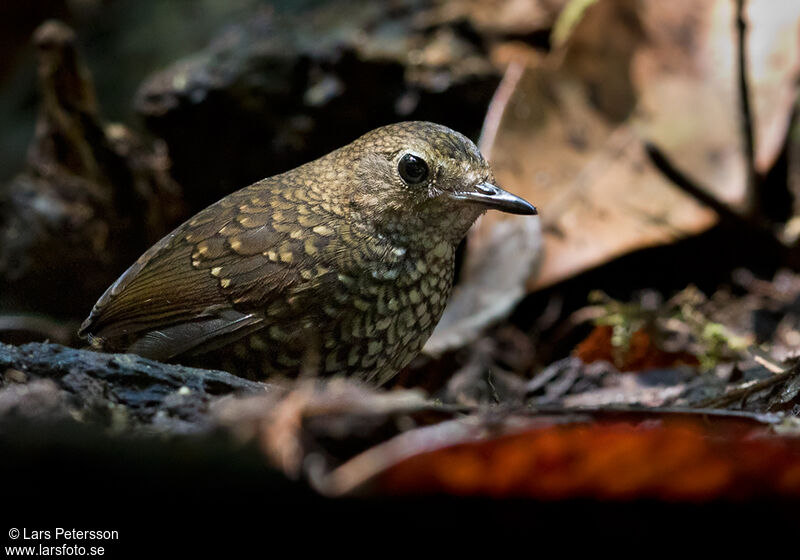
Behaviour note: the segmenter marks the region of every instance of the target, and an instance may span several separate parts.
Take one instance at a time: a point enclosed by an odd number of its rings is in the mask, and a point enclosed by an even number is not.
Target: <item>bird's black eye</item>
[[[407,184],[414,185],[422,183],[428,178],[429,172],[428,166],[424,160],[411,154],[405,154],[400,160],[398,166],[398,171],[401,177]]]

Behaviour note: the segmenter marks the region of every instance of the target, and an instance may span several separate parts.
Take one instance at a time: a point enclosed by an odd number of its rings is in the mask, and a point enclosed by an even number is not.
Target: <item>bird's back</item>
[[[302,167],[292,172],[262,181],[234,193],[200,212],[160,241],[143,255],[103,294],[82,326],[81,334],[94,339],[96,345],[108,350],[130,350],[155,359],[167,359],[213,346],[218,342],[239,338],[260,327],[266,315],[280,309],[292,290],[303,292],[315,285],[326,268],[324,247],[332,236],[336,215],[322,197],[304,185]]]

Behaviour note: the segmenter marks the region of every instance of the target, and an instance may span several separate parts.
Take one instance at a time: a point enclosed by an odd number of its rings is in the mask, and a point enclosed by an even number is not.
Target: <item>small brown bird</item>
[[[443,126],[427,122],[404,122],[375,129],[349,144],[317,160],[239,190],[198,213],[147,251],[103,294],[80,329],[81,336],[89,337],[94,347],[108,351],[126,351],[157,360],[185,360],[200,355],[199,365],[232,369],[239,374],[260,380],[272,374],[293,375],[309,364],[322,375],[343,374],[382,383],[391,378],[419,352],[441,316],[452,285],[456,247],[476,218],[489,208],[517,214],[537,214],[532,204],[495,186],[489,166],[471,140]]]

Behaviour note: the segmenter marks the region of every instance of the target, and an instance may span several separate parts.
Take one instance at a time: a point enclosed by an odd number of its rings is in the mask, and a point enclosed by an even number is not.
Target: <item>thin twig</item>
[[[756,170],[755,157],[755,142],[753,126],[753,117],[750,102],[749,82],[747,72],[747,62],[746,43],[747,23],[745,15],[745,6],[746,0],[736,0],[736,17],[738,61],[738,81],[741,115],[741,122],[744,145],[744,153],[747,175],[747,193],[749,206],[752,215],[758,215],[761,211],[758,188],[760,179]]]
[[[795,376],[800,374],[800,362],[789,368],[785,368],[780,372],[768,378],[760,380],[753,380],[746,382],[731,390],[723,395],[702,401],[696,405],[699,408],[717,408],[726,406],[743,399],[754,393],[770,388]],[[759,353],[754,356],[755,360],[771,371],[778,367],[775,361]],[[765,365],[770,364],[769,368]]]
[[[491,159],[494,145],[501,121],[512,96],[516,89],[524,73],[526,66],[525,60],[515,59],[509,63],[502,79],[490,103],[479,140],[480,150],[487,159]]]
[[[738,228],[745,228],[777,250],[779,254],[784,254],[791,249],[776,235],[770,224],[763,219],[759,214],[748,212],[746,216],[738,212],[720,200],[709,194],[711,191],[690,178],[674,165],[666,155],[656,146],[648,142],[644,144],[646,152],[652,163],[660,170],[662,174],[676,186],[702,204],[712,209],[719,217],[720,221],[724,224]]]
[[[753,346],[753,347],[748,348],[748,352],[752,355],[754,360],[765,368],[775,374],[782,374],[787,372],[790,368],[782,365],[779,363],[767,353],[759,348]]]
[[[700,185],[675,166],[665,153],[652,143],[646,141],[645,150],[652,163],[675,185],[704,205],[710,208],[717,213],[721,221],[738,224],[748,222],[747,218],[714,196],[710,194],[710,190]]]

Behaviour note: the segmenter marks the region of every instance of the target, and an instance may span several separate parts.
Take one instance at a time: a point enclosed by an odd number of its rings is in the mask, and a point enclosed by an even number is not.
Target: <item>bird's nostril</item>
[[[475,187],[477,191],[483,194],[488,195],[496,194],[496,191],[490,185],[483,183],[476,185],[476,187]]]

